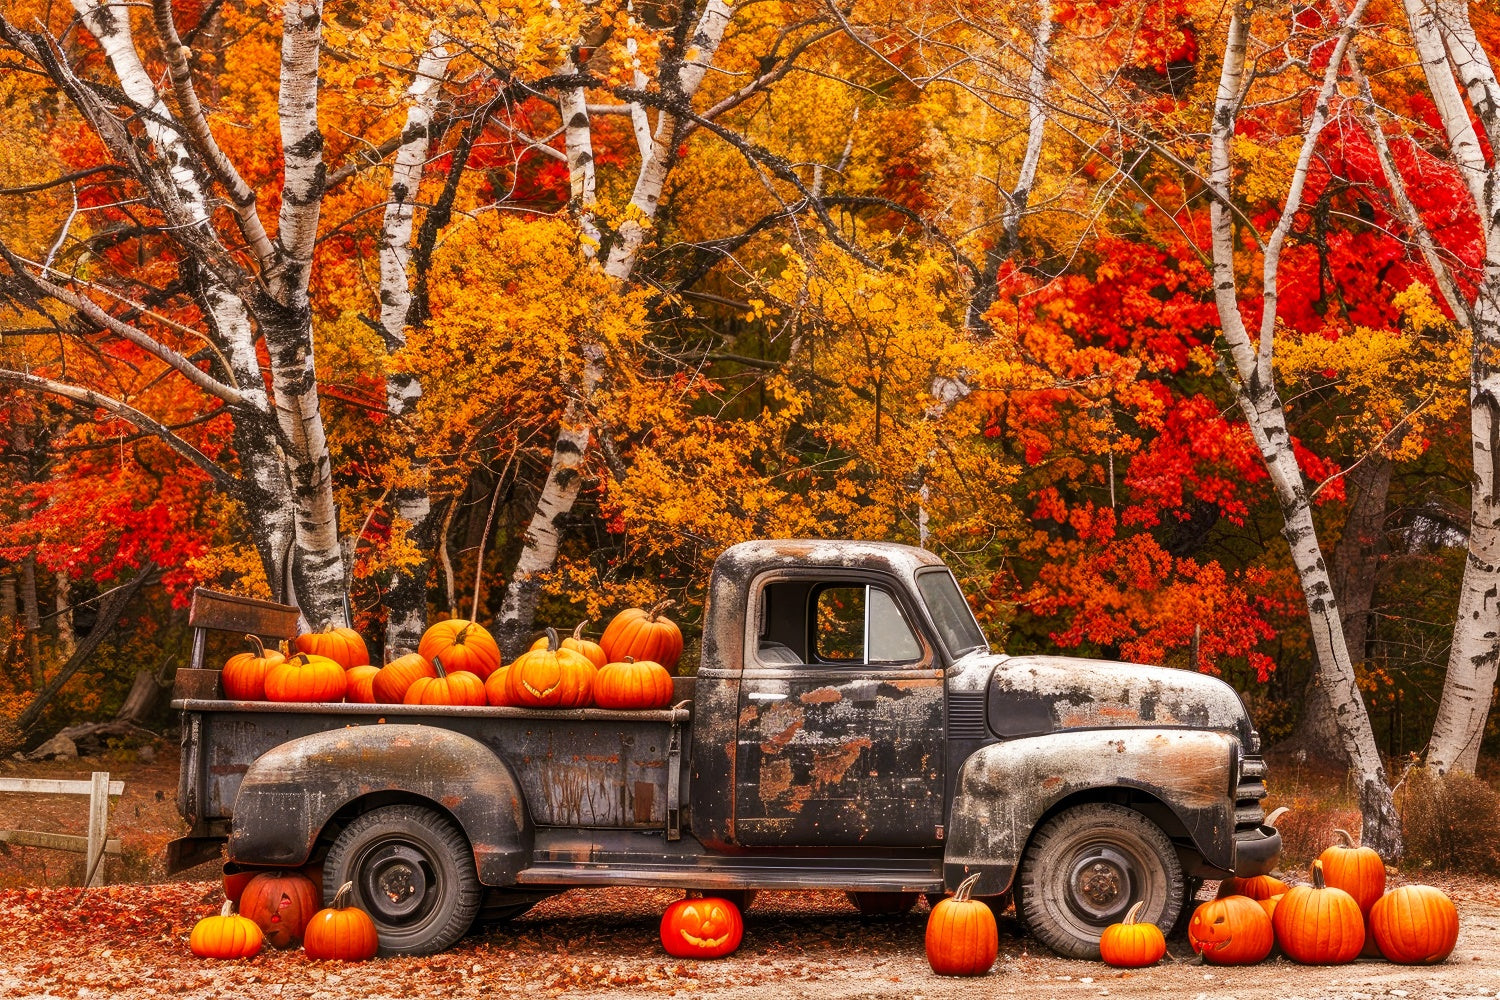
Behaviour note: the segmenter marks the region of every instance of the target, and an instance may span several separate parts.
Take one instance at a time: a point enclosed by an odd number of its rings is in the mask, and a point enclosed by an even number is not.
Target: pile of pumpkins
[[[190,934],[189,946],[194,956],[224,959],[247,958],[259,953],[266,943],[283,950],[301,946],[310,959],[361,961],[374,957],[379,949],[378,932],[370,915],[349,903],[354,884],[345,882],[327,908],[317,909],[319,891],[313,880],[298,872],[272,871],[258,873],[241,883],[233,883],[226,877],[226,899],[219,914],[197,921]]]
[[[1363,954],[1405,964],[1433,964],[1444,961],[1457,945],[1458,919],[1454,903],[1436,887],[1410,884],[1385,892],[1386,873],[1383,861],[1373,849],[1357,846],[1348,831],[1336,830],[1342,842],[1325,850],[1311,865],[1311,884],[1292,886],[1270,875],[1224,880],[1218,897],[1197,907],[1188,924],[1189,943],[1208,963],[1220,965],[1252,965],[1265,959],[1276,945],[1294,962],[1319,965],[1348,963]],[[1158,927],[1135,920],[1142,904],[1137,903],[1122,923],[1107,927],[1100,942],[1102,959],[1111,966],[1131,968],[1153,965],[1165,954],[1166,944]]]
[[[560,639],[553,629],[509,665],[501,665],[501,654],[491,634],[476,622],[455,618],[435,623],[422,635],[417,652],[405,652],[379,668],[369,663],[368,649],[359,634],[350,628],[331,628],[294,638],[290,657],[266,648],[256,636],[247,636],[254,649],[229,658],[220,674],[226,698],[280,702],[348,702],[417,705],[505,706],[570,709],[592,706],[618,710],[661,709],[672,704],[672,677],[684,645],[679,627],[661,613],[673,602],[664,601],[647,610],[632,607],[615,616],[597,643],[583,636],[587,622],[580,623],[570,636]]]

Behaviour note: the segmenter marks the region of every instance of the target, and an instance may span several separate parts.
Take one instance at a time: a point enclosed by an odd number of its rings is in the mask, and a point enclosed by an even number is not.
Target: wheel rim
[[[1133,859],[1112,844],[1088,844],[1080,852],[1067,874],[1065,900],[1069,910],[1082,920],[1102,927],[1113,923],[1127,911],[1134,894]]]
[[[408,927],[422,922],[432,911],[442,892],[442,879],[430,856],[408,840],[392,839],[371,845],[358,859],[356,881],[362,901],[369,907],[370,915],[377,923],[397,927]]]

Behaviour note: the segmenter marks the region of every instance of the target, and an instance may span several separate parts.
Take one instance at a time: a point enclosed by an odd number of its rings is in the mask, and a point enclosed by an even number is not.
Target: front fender
[[[986,745],[972,754],[961,768],[951,814],[945,857],[945,878],[951,887],[977,871],[982,876],[973,891],[978,895],[1000,894],[1009,888],[1035,825],[1053,806],[1076,793],[1122,789],[1143,792],[1164,803],[1177,818],[1208,865],[1228,870],[1235,864],[1234,788],[1239,757],[1239,740],[1219,732],[1169,729],[1121,729],[1064,732]]]
[[[383,724],[342,728],[294,739],[264,753],[247,769],[235,799],[227,854],[232,861],[244,865],[294,867],[308,862],[320,834],[338,811],[357,799],[376,795],[426,799],[452,814],[473,847],[479,878],[485,885],[509,885],[530,859],[534,832],[519,784],[508,765],[484,744],[459,733],[424,725]]]

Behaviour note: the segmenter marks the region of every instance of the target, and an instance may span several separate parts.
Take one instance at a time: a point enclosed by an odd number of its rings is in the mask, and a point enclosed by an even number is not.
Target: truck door
[[[861,579],[783,579],[770,579],[752,593],[759,628],[748,639],[740,693],[735,782],[734,841],[747,846],[859,845],[897,847],[936,845],[944,819],[944,676],[933,645],[912,622],[920,620],[903,606],[902,591],[893,583]]]

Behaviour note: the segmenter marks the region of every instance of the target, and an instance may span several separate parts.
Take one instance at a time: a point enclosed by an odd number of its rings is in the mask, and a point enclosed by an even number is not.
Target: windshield
[[[979,627],[967,602],[947,568],[933,568],[917,572],[916,585],[945,646],[954,657],[975,649],[989,650],[988,643]]]

